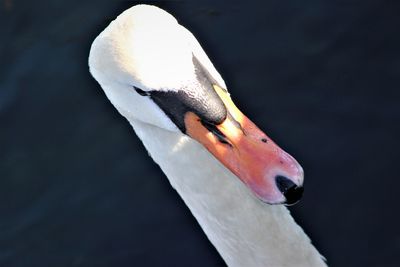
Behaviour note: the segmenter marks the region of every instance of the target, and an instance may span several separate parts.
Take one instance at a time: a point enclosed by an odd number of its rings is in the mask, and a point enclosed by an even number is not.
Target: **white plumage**
[[[149,98],[140,96],[133,89],[133,85],[144,90],[173,90],[188,87],[195,82],[192,54],[194,54],[217,82],[226,89],[224,82],[193,35],[179,24],[170,14],[154,6],[140,5],[131,8],[124,12],[97,37],[92,46],[89,58],[90,71],[100,84],[107,96],[120,113],[128,120],[154,160],[161,168],[198,221],[205,233],[229,266],[325,266],[323,259],[300,227],[295,223],[286,207],[279,205],[268,205],[257,199],[243,183],[214,157],[200,144],[180,131],[158,106]]]

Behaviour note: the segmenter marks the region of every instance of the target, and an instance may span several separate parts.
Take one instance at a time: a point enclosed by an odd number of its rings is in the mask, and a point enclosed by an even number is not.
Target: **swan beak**
[[[233,173],[260,199],[264,202],[271,204],[285,204],[289,205],[294,204],[300,199],[303,191],[303,169],[296,160],[277,145],[251,121],[235,106],[227,92],[215,85],[214,88],[224,103],[228,111],[228,116],[220,125],[212,125],[202,122],[198,116],[191,112],[186,113],[185,118],[186,133],[199,142],[211,153],[226,167]]]

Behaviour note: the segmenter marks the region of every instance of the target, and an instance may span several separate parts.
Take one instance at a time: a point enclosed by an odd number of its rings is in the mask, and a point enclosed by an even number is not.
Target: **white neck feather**
[[[210,240],[229,266],[275,266],[279,267],[288,266],[326,266],[319,253],[311,244],[309,239],[303,231],[294,221],[286,207],[279,205],[273,206],[263,203],[254,197],[238,179],[198,143],[182,134],[165,130],[136,120],[130,120],[135,131],[141,139],[151,156],[167,176],[171,184],[178,192],[195,217]]]

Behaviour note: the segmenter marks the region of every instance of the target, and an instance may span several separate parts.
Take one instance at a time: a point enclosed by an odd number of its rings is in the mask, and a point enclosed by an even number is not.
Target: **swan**
[[[284,205],[295,204],[302,195],[303,170],[296,160],[280,148],[236,107],[232,100],[225,83],[196,39],[187,29],[180,25],[172,15],[157,7],[148,5],[137,5],[123,12],[98,35],[91,46],[89,57],[89,70],[119,113],[127,119],[153,159],[160,167],[199,223],[206,235],[221,255],[228,266],[326,266],[324,259],[315,248],[306,234],[295,222]]]

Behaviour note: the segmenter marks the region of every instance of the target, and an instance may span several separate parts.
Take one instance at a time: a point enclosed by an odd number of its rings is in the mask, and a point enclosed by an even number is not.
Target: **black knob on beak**
[[[276,183],[277,186],[280,191],[285,196],[286,200],[285,204],[290,205],[296,204],[299,201],[302,196],[304,189],[302,186],[297,186],[293,181],[283,176],[279,175],[275,177]]]

